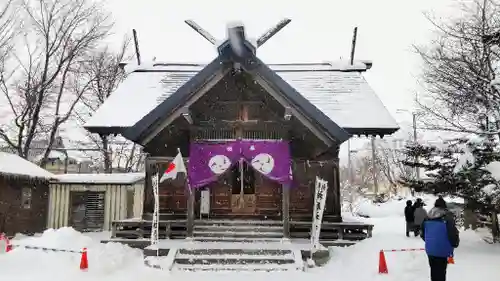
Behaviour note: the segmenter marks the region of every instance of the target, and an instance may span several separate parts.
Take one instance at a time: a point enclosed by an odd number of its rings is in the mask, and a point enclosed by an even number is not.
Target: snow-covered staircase
[[[283,223],[280,221],[267,221],[245,220],[208,220],[206,221],[196,221],[194,228],[194,240],[198,241],[209,242],[221,241],[222,242],[273,242],[280,241],[283,237]]]
[[[175,240],[169,240],[170,246],[166,246],[169,250],[167,256],[159,257],[150,257],[146,259],[147,265],[174,271],[302,271],[304,267],[301,250],[293,246],[290,240],[283,238],[283,225],[282,221],[234,220],[208,220],[204,221],[195,221],[193,237],[176,244]]]
[[[300,250],[282,249],[245,249],[223,248],[213,248],[209,249],[181,249],[177,250],[172,266],[172,271],[298,271],[303,270],[304,265]]]

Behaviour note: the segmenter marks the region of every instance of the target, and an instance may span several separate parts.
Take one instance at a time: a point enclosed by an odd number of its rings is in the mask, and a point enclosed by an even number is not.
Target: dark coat
[[[413,206],[409,206],[407,205],[404,210],[405,218],[406,222],[410,222],[413,223],[415,218],[414,215],[414,210]]]

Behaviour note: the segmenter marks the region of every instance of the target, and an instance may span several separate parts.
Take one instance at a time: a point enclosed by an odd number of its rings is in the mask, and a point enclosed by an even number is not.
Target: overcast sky
[[[407,132],[411,122],[411,113],[397,113],[398,109],[413,111],[413,100],[417,87],[416,78],[419,74],[419,59],[412,51],[412,44],[427,44],[432,38],[432,27],[423,14],[426,12],[445,18],[452,12],[457,12],[451,5],[457,1],[450,0],[309,0],[305,1],[261,0],[246,1],[234,0],[107,0],[107,8],[112,14],[115,23],[114,34],[107,40],[110,46],[118,47],[123,36],[127,35],[131,36],[133,27],[138,31],[140,50],[143,61],[151,61],[155,56],[157,61],[184,62],[209,62],[217,55],[214,47],[184,23],[185,19],[192,19],[219,39],[224,39],[227,22],[237,20],[244,23],[249,37],[258,37],[270,27],[285,17],[292,19],[291,23],[259,49],[257,54],[264,62],[271,63],[321,62],[349,58],[353,28],[358,26],[358,37],[355,58],[373,61],[373,67],[365,75],[366,79],[395,118]],[[355,141],[353,147],[358,148],[366,141]],[[345,160],[347,152],[344,144],[341,159]]]
[[[453,1],[449,0],[422,0],[418,1],[404,0],[351,0],[347,1],[323,0],[294,1],[268,0],[239,1],[233,0],[190,0],[177,1],[167,0],[110,0],[109,7],[116,23],[115,36],[110,39],[110,43],[118,45],[123,34],[130,34],[133,28],[137,29],[142,60],[151,60],[155,56],[157,61],[208,62],[213,59],[216,54],[215,48],[186,25],[183,21],[191,18],[219,39],[224,38],[227,22],[238,20],[244,22],[249,37],[257,37],[285,16],[293,20],[290,24],[258,50],[258,56],[267,63],[331,61],[349,57],[353,28],[358,25],[358,36],[355,59],[373,60],[373,68],[366,73],[365,77],[389,110],[403,127],[408,126],[412,116],[408,113],[397,113],[398,109],[412,110],[414,96],[417,86],[415,77],[419,75],[419,60],[412,51],[412,44],[426,44],[432,37],[432,27],[423,14],[427,11],[443,18],[450,13]],[[345,159],[347,152],[344,146],[341,159]],[[353,147],[361,146],[361,142],[356,141]]]

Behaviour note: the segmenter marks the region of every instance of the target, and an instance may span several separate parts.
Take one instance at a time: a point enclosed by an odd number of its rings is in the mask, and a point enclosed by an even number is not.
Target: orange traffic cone
[[[448,264],[455,264],[453,256],[449,256],[451,257],[448,257]]]
[[[11,244],[9,239],[5,236],[1,237],[6,241],[6,245],[5,252],[7,253],[13,250],[13,245]]]
[[[388,270],[386,261],[384,251],[381,250],[379,254],[379,274],[388,274]]]
[[[81,257],[80,268],[82,270],[87,270],[88,268],[88,261],[87,252],[87,248],[83,248]]]

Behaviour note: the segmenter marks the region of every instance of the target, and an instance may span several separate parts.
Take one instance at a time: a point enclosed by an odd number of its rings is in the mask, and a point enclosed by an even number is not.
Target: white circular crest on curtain
[[[230,160],[227,156],[223,155],[215,155],[210,159],[208,163],[209,167],[213,173],[218,175],[223,173],[229,169],[231,165],[231,161]]]
[[[251,162],[252,167],[258,171],[264,174],[268,174],[271,173],[274,167],[274,158],[270,155],[266,153],[261,153],[254,157]]]

